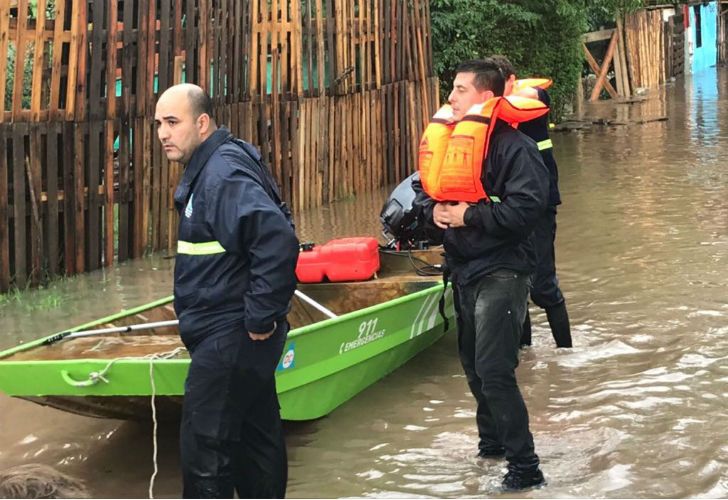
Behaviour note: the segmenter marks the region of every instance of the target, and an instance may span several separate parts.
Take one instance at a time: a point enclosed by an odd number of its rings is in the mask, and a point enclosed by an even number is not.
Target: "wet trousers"
[[[180,434],[180,448],[184,498],[232,498],[235,491],[240,498],[284,498],[286,489],[287,477],[287,457],[281,422],[274,375],[285,342],[288,325],[283,321],[272,337],[264,341],[253,342],[244,331],[227,332],[206,338],[191,350],[191,363],[186,383]]]
[[[535,272],[532,277],[531,299],[536,305],[545,310],[554,340],[558,347],[572,347],[572,341],[569,320],[564,297],[560,289],[555,267],[555,254],[554,247],[556,231],[556,207],[552,206],[547,209],[538,221],[534,229],[533,239],[535,247],[537,263]],[[531,326],[530,317],[527,310],[520,345],[531,345]]]
[[[471,284],[454,287],[457,317],[459,354],[469,387],[477,402],[476,420],[480,437],[479,449],[503,447],[509,463],[519,466],[538,467],[538,458],[534,451],[533,437],[529,429],[528,413],[516,381],[515,370],[519,361],[519,342],[526,309],[530,277],[507,270],[498,270]]]

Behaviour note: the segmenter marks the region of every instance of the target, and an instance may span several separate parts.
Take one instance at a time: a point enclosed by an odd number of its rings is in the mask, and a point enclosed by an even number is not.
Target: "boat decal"
[[[358,330],[359,332],[357,338],[352,341],[342,343],[340,347],[340,354],[362,346],[375,341],[383,337],[386,333],[386,329],[377,330],[378,317],[374,317],[374,318],[362,321],[359,326]]]
[[[291,342],[287,347],[287,349],[282,357],[280,362],[277,368],[277,371],[280,371],[296,367],[295,366],[295,342]]]
[[[437,319],[438,307],[438,303],[440,295],[435,293],[428,295],[415,318],[411,328],[410,339],[420,335],[432,327],[427,325],[432,324],[434,327],[434,323]]]

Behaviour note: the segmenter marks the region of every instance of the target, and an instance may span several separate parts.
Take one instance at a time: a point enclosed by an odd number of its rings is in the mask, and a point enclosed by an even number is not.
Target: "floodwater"
[[[518,378],[531,415],[531,427],[549,486],[517,495],[527,497],[728,497],[728,129],[728,72],[713,69],[674,84],[641,103],[592,105],[586,113],[619,123],[644,122],[553,134],[564,202],[558,216],[557,263],[572,322],[575,349],[555,350],[543,312],[532,309],[534,347],[523,352]],[[474,404],[457,360],[454,336],[448,336],[410,363],[321,420],[287,427],[290,464],[289,497],[465,497],[506,496],[496,490],[504,462],[475,460]],[[25,462],[46,463],[87,481],[92,495],[106,497],[145,497],[153,470],[151,425],[84,418],[0,396],[0,469]],[[51,289],[27,294],[0,306],[1,342],[6,346],[170,294],[172,261],[156,257],[61,282]],[[300,215],[298,223],[303,240],[323,241],[334,235],[378,235],[378,211],[386,195],[384,191]],[[153,493],[160,498],[180,495],[176,430],[170,426],[159,429],[159,469]],[[667,115],[667,121],[649,121]]]

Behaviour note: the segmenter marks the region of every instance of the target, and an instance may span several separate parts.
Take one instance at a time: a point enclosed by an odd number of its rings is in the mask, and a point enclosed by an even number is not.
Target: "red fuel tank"
[[[331,282],[352,281],[361,281],[369,279],[379,270],[380,264],[377,238],[369,237],[353,237],[332,240],[321,246],[315,246],[310,250],[300,252],[296,270],[297,279],[301,282],[306,283],[322,282],[326,277]]]

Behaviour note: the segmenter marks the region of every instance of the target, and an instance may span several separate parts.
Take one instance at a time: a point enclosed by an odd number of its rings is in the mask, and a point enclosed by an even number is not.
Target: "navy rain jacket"
[[[296,288],[295,268],[299,252],[299,245],[287,209],[280,201],[278,191],[267,168],[261,163],[258,151],[248,144],[234,138],[226,128],[220,128],[196,149],[175,192],[175,205],[180,215],[177,253],[174,277],[174,307],[180,322],[179,330],[183,341],[188,348],[194,347],[203,338],[224,331],[233,331],[263,333],[273,329],[274,321],[283,321],[290,308],[290,300]]]

